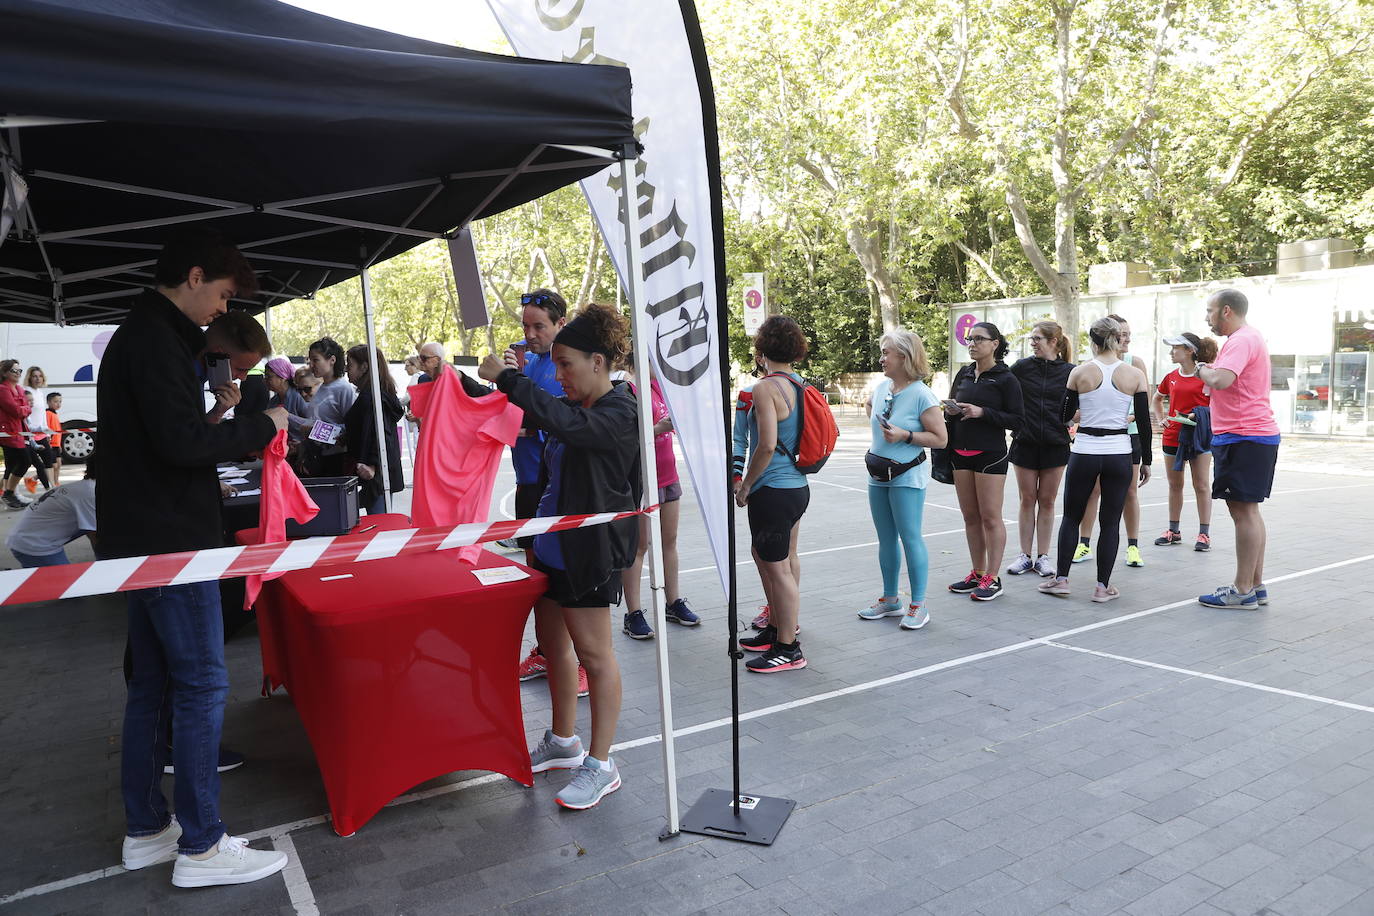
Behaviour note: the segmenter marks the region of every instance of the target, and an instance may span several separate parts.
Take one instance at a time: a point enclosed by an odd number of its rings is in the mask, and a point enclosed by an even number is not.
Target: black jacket
[[[204,333],[163,295],[149,289],[134,302],[123,325],[113,335],[103,356],[97,383],[100,459],[107,485],[97,488],[97,525],[103,555],[117,557],[222,547],[221,500],[215,463],[244,456],[265,446],[276,432],[273,422],[262,413],[214,424],[205,422],[206,404],[194,361],[204,348]]]
[[[642,491],[639,458],[637,403],[626,382],[615,382],[611,390],[588,408],[546,392],[518,370],[507,369],[496,379],[497,388],[525,412],[525,424],[542,429],[565,443],[557,511],[559,515],[638,510]],[[558,532],[569,582],[575,596],[587,592],[633,564],[638,546],[638,519],[630,518],[604,525]],[[540,491],[547,487],[547,463],[541,467]]]
[[[355,473],[353,466],[359,463],[370,465],[379,472],[372,480],[360,480],[362,505],[371,506],[382,493],[379,465],[380,460],[376,434],[371,387],[369,383],[361,386],[358,396],[345,414],[344,422],[347,453],[348,473]],[[395,493],[405,490],[397,425],[405,414],[397,395],[382,390],[381,394],[389,487],[390,492]]]
[[[1006,430],[1016,432],[1022,425],[1024,410],[1023,397],[1019,382],[1005,363],[999,361],[975,379],[975,363],[970,363],[960,368],[951,385],[951,398],[957,401],[977,405],[984,409],[983,417],[976,418],[960,418],[949,423],[950,431],[949,448],[992,451],[1006,448]]]
[[[1014,436],[1017,441],[1042,445],[1067,446],[1070,442],[1067,426],[1060,421],[1060,409],[1073,365],[1061,359],[1048,360],[1033,356],[1020,359],[1010,367],[1021,388],[1024,407],[1023,423]]]

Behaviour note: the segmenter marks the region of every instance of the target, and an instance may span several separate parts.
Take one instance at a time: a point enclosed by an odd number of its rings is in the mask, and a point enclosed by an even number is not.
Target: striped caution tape
[[[505,539],[600,525],[653,511],[657,505],[644,510],[472,523],[450,527],[420,528],[313,538],[267,544],[219,548],[0,572],[0,604],[11,605],[118,592],[338,565],[455,548]]]

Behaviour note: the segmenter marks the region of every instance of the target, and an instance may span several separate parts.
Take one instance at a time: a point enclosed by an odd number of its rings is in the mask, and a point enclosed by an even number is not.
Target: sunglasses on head
[[[522,306],[527,306],[532,305],[537,306],[541,306],[546,302],[550,301],[550,297],[545,294],[532,294],[528,293],[522,295],[520,301]]]

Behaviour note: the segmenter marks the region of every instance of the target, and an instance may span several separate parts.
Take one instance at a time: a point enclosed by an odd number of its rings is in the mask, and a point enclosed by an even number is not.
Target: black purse
[[[888,482],[925,462],[929,454],[923,448],[917,458],[908,462],[898,462],[892,459],[877,455],[871,451],[867,451],[864,457],[867,470],[871,477],[876,480]]]

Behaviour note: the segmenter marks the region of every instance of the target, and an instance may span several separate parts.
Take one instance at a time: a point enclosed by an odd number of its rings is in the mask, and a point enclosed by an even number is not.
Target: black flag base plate
[[[682,832],[705,835],[770,846],[775,840],[796,806],[795,800],[746,794],[741,793],[738,815],[734,809],[731,791],[726,789],[708,789],[681,819],[680,828]]]

